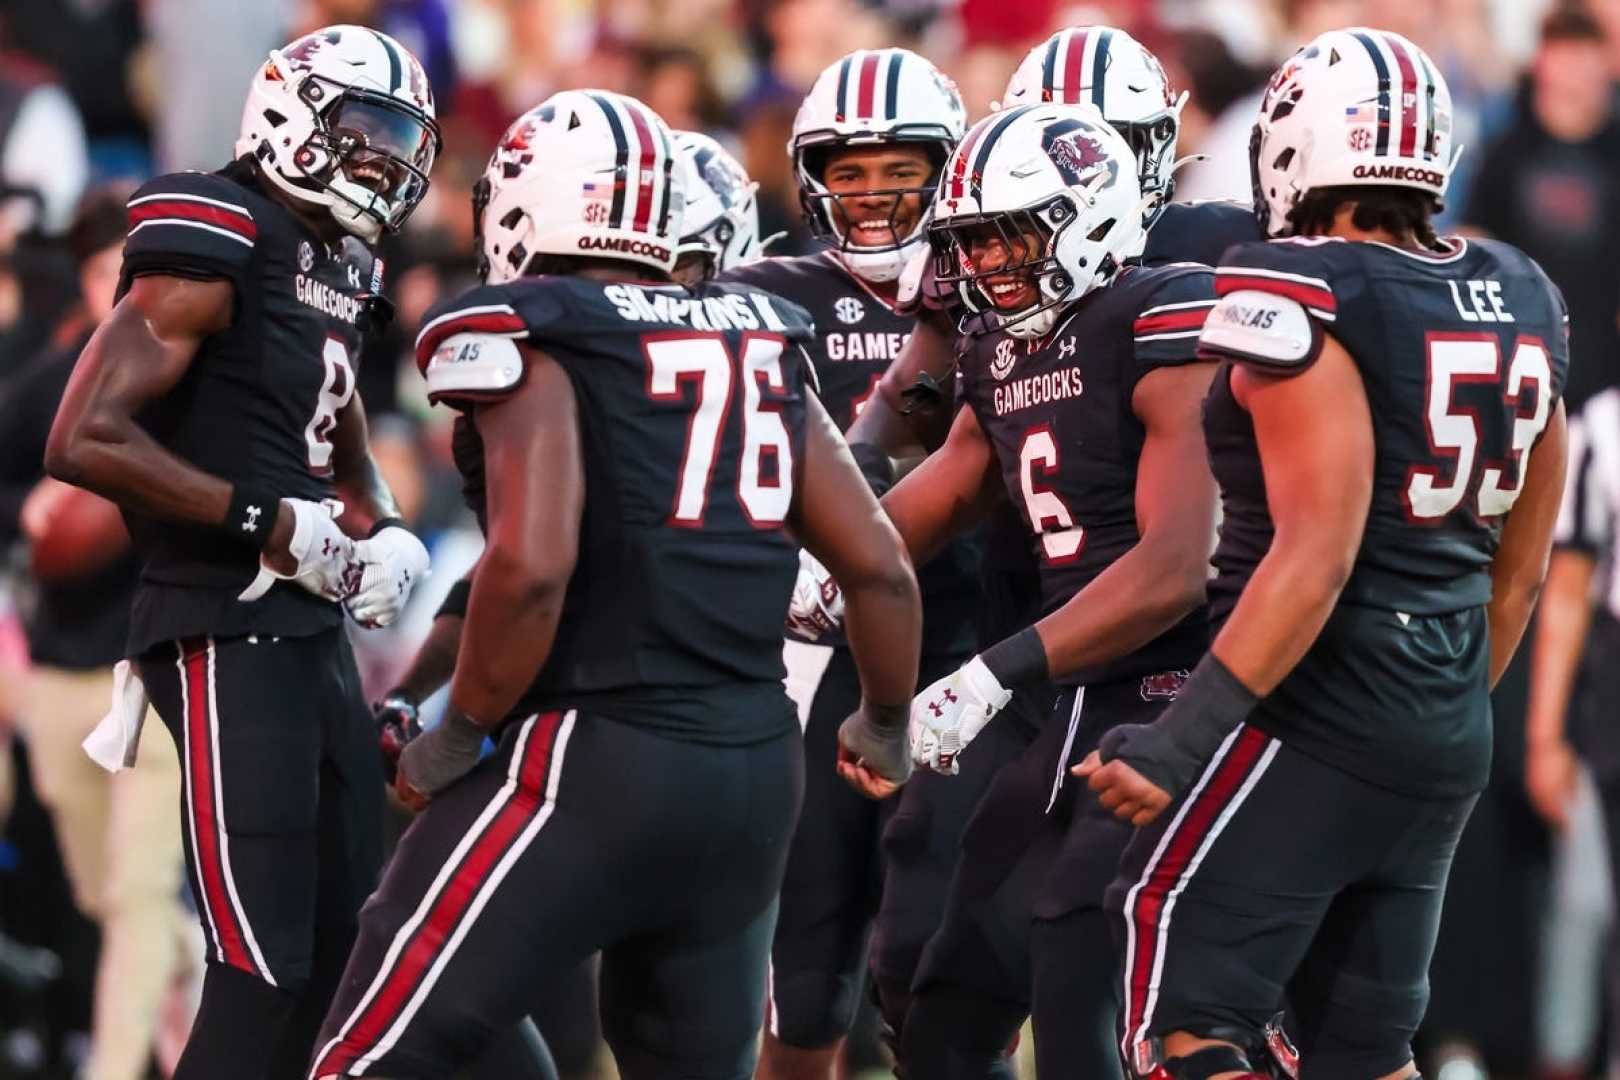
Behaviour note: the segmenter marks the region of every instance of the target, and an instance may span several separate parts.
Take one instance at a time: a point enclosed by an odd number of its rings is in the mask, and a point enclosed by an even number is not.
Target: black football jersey
[[[889,303],[876,295],[828,251],[810,255],[765,259],[729,269],[718,280],[750,286],[786,298],[810,313],[817,335],[806,347],[815,366],[819,398],[839,428],[846,431],[874,391],[880,378],[911,334],[914,318],[898,314]]]
[[[1376,442],[1374,487],[1361,547],[1335,613],[1310,653],[1257,712],[1257,721],[1298,746],[1383,783],[1429,793],[1471,790],[1484,782],[1490,747],[1486,628],[1479,614],[1491,595],[1490,569],[1504,520],[1522,485],[1524,464],[1561,394],[1568,367],[1567,324],[1562,298],[1536,264],[1512,246],[1492,241],[1452,239],[1444,252],[1421,254],[1377,243],[1327,238],[1297,238],[1234,247],[1216,272],[1221,301],[1206,326],[1201,354],[1229,361],[1216,376],[1205,410],[1206,439],[1225,508],[1211,593],[1213,619],[1224,620],[1271,543],[1272,529],[1252,422],[1231,392],[1231,362],[1250,364],[1279,375],[1304,369],[1320,354],[1323,333],[1331,334],[1355,360],[1365,386]]]
[[[216,174],[182,173],[152,179],[131,197],[120,296],[137,276],[156,274],[229,280],[235,288],[236,312],[230,328],[207,339],[178,385],[140,414],[138,421],[161,445],[211,474],[288,497],[316,500],[333,497],[331,435],[338,413],[351,401],[369,297],[380,292],[381,263],[352,238],[332,249],[259,188],[248,167],[238,164]],[[314,633],[341,621],[340,607],[289,583],[279,583],[258,601],[243,604],[235,598],[257,574],[259,552],[253,544],[233,542],[217,531],[125,514],[142,568],[134,606],[129,650],[136,655],[155,642],[199,634],[235,635],[253,633],[293,636]],[[263,527],[268,528],[276,507],[265,507]]]
[[[810,314],[817,333],[806,349],[816,369],[817,395],[840,430],[847,430],[876,389],[879,381],[911,334],[917,316],[899,313],[890,303],[875,294],[828,251],[806,256],[765,259],[728,270],[720,279],[765,290],[794,302]],[[924,605],[923,653],[936,656],[973,649],[979,548],[975,537],[958,540],[916,571]],[[840,643],[841,636],[819,637],[820,643]]]
[[[1186,261],[1218,266],[1224,251],[1237,244],[1265,240],[1251,206],[1223,200],[1201,200],[1192,202],[1168,204],[1150,229],[1140,262],[1150,266]]]
[[[1138,380],[1154,369],[1193,362],[1200,326],[1215,302],[1210,268],[1185,264],[1160,268],[1127,266],[1112,285],[1078,300],[1043,339],[1025,342],[1002,332],[963,336],[959,366],[964,393],[995,452],[1009,498],[1023,517],[1039,564],[1044,612],[1055,611],[1140,540],[1135,505],[1138,466],[1146,432],[1131,403]],[[1061,679],[1067,685],[1093,684],[1192,666],[1207,646],[1206,613],[1202,608],[1135,653]]]
[[[509,345],[508,338],[544,352],[566,371],[578,400],[586,489],[579,553],[552,652],[518,706],[519,714],[547,708],[584,707],[693,741],[736,745],[775,737],[798,723],[783,691],[782,626],[798,566],[796,547],[784,530],[803,444],[807,364],[801,348],[813,331],[808,315],[790,302],[746,286],[709,284],[691,292],[676,284],[609,282],[567,276],[531,278],[475,289],[429,313],[416,350],[432,398],[463,410],[455,458],[473,503],[482,504],[484,458],[477,423],[479,403],[504,396],[520,384],[532,352]]]

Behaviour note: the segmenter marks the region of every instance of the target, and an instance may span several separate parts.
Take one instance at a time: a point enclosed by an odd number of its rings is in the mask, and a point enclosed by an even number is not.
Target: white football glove
[[[914,698],[910,711],[909,734],[912,759],[916,765],[947,775],[958,773],[957,757],[986,725],[1011,700],[1012,692],[1004,688],[979,657],[975,656],[958,670],[934,683]]]
[[[388,526],[369,538],[355,543],[354,553],[362,568],[358,586],[345,603],[349,613],[361,625],[370,628],[386,627],[395,621],[406,605],[413,587],[429,574],[430,561],[427,549],[413,533],[401,526]]]
[[[245,602],[259,599],[279,580],[288,580],[324,599],[338,601],[348,596],[359,582],[360,567],[355,558],[355,542],[339,529],[336,519],[343,511],[343,503],[334,499],[316,501],[286,498],[280,501],[290,506],[296,523],[287,550],[297,562],[297,569],[290,575],[279,574],[261,560],[257,576],[237,599]]]
[[[787,614],[786,627],[794,636],[812,643],[840,629],[844,618],[844,601],[840,588],[827,569],[807,550],[801,549],[799,554],[800,566]]]

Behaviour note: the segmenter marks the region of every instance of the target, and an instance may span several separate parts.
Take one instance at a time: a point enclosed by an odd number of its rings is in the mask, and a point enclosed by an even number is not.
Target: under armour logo
[[[258,526],[258,520],[261,515],[261,507],[254,505],[250,505],[245,508],[247,519],[241,526],[242,530],[248,532],[255,532]]]
[[[957,696],[952,689],[947,688],[943,692],[943,699],[939,702],[930,702],[928,707],[932,712],[935,718],[942,718],[944,715],[944,705],[958,701]]]
[[[1077,345],[1076,336],[1072,335],[1068,338],[1059,344],[1059,360],[1074,355],[1077,350]]]

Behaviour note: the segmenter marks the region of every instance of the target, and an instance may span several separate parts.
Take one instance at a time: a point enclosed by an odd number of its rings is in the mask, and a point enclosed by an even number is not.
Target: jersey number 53
[[[1541,338],[1521,335],[1514,343],[1503,379],[1501,341],[1490,333],[1430,333],[1426,340],[1427,383],[1425,425],[1430,452],[1438,459],[1449,459],[1450,465],[1412,465],[1402,492],[1408,515],[1417,522],[1442,520],[1473,497],[1472,509],[1482,518],[1496,517],[1510,510],[1522,490],[1528,453],[1549,420],[1551,405],[1551,373],[1548,355]],[[1455,388],[1467,384],[1500,385],[1502,408],[1511,422],[1504,447],[1501,426],[1482,416],[1475,402],[1458,402]]]

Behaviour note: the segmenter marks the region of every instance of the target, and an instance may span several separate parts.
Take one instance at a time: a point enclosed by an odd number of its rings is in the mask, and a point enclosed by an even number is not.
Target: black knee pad
[[[901,1030],[897,1072],[902,1076],[919,1080],[1013,1080],[1017,1076],[1007,1059],[1007,1049],[1014,1041],[1026,1014],[1022,1006],[987,998],[952,986],[933,983],[913,997]]]
[[[802,1049],[817,1049],[833,1045],[848,1034],[859,1005],[861,984],[858,975],[853,978],[830,972],[804,972],[786,978],[776,977],[771,985],[768,1020],[770,1030],[783,1044]]]

